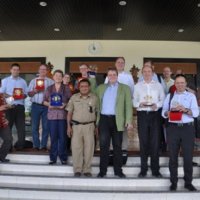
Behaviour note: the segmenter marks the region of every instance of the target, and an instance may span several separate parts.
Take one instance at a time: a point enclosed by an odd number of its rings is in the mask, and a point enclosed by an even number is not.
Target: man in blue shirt
[[[97,89],[96,93],[99,99],[99,113],[97,121],[99,131],[100,151],[100,171],[98,177],[102,177],[106,176],[109,159],[109,149],[111,140],[112,138],[113,149],[113,153],[114,174],[120,178],[124,178],[126,177],[122,170],[122,138],[124,129],[131,130],[132,128],[132,101],[130,88],[126,85],[122,84],[118,82],[118,73],[116,68],[109,68],[107,74],[108,80],[108,84],[101,84]]]
[[[44,97],[44,93],[47,88],[55,82],[53,80],[47,77],[47,66],[43,64],[39,68],[39,76],[35,78],[30,82],[28,90],[28,94],[31,98],[32,106],[31,110],[32,126],[33,146],[36,151],[40,149],[46,151],[47,151],[47,145],[48,137],[49,133],[48,126],[47,114],[48,110],[47,106],[43,105]],[[39,81],[44,80],[43,87],[45,87],[41,90],[37,89],[37,80]],[[39,129],[40,121],[41,119],[42,131],[42,135],[41,140],[40,142],[39,135]]]
[[[11,76],[7,77],[2,80],[2,87],[0,88],[0,92],[4,94],[6,98],[10,97],[14,97],[13,105],[11,108],[6,111],[6,115],[9,122],[9,126],[12,130],[13,125],[15,124],[17,131],[18,136],[18,140],[15,145],[16,150],[19,150],[24,148],[25,140],[25,114],[24,99],[26,98],[27,94],[27,85],[26,81],[19,76],[20,70],[20,66],[17,62],[11,65],[10,73],[11,71]]]
[[[162,117],[170,119],[166,129],[167,131],[167,139],[168,143],[170,160],[169,159],[170,179],[171,183],[170,190],[174,192],[177,188],[178,176],[178,155],[181,147],[182,150],[184,163],[183,168],[184,166],[184,174],[185,188],[191,191],[196,191],[196,188],[192,184],[192,179],[193,169],[192,162],[194,143],[195,134],[194,123],[194,118],[198,117],[199,113],[197,102],[195,95],[190,92],[186,91],[186,79],[184,75],[180,74],[175,77],[175,84],[176,90],[173,95],[168,94],[164,102],[162,113]]]

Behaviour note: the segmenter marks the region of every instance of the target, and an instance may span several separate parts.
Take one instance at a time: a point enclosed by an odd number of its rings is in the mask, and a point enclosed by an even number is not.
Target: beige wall
[[[59,68],[64,70],[65,61],[65,57],[105,57],[124,56],[126,60],[126,69],[129,70],[134,63],[138,67],[142,67],[143,57],[152,57],[175,58],[200,58],[200,42],[177,42],[155,41],[113,41],[109,40],[107,41],[103,40],[98,42],[102,45],[102,52],[96,55],[89,54],[88,49],[89,44],[93,43],[93,41],[85,40],[59,40],[57,41],[4,41],[0,42],[0,57],[46,57],[55,67],[55,69]]]

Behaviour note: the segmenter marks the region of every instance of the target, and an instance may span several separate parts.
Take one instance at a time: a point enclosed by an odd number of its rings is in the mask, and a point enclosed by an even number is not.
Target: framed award
[[[44,90],[45,88],[45,83],[44,79],[36,79],[36,85],[35,89],[40,90]]]
[[[62,106],[62,95],[61,95],[57,93],[53,93],[52,95],[51,93],[50,105],[53,106]]]

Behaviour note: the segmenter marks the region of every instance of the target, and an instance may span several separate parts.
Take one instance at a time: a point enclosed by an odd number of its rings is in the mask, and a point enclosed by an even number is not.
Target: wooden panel
[[[17,63],[20,65],[20,73],[36,73],[38,71],[38,67],[42,64],[40,63],[42,62],[36,61],[32,62],[16,62]],[[14,63],[16,63],[14,62],[0,62],[0,73],[10,73],[10,66]]]
[[[70,73],[79,73],[79,66],[84,63],[88,65],[88,66],[97,67],[97,73],[106,73],[107,71],[108,67],[112,67],[115,66],[115,62],[111,61],[93,61],[81,62],[75,61],[77,62],[71,61],[70,64]]]
[[[178,69],[182,69],[184,74],[197,74],[197,64],[195,63],[179,63],[163,62],[154,62],[155,70],[156,73],[162,74],[163,72],[163,68],[168,66],[168,68],[169,66],[174,74]]]

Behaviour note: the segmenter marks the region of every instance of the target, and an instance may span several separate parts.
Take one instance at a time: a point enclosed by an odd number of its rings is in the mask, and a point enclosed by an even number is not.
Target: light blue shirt
[[[169,109],[169,104],[170,94],[168,94],[164,102],[162,111],[162,115],[164,118],[168,118],[164,115],[165,113],[165,112],[170,110],[172,108],[178,106],[176,105],[181,105],[188,109],[190,109],[192,112],[192,116],[188,115],[185,113],[183,113],[181,121],[174,121],[170,123],[189,123],[194,121],[193,117],[194,118],[198,117],[199,113],[199,111],[196,97],[195,96],[195,95],[190,92],[184,91],[183,93],[179,93],[175,92],[170,104],[170,108]]]
[[[118,83],[117,81],[115,84],[109,84],[108,82],[108,86],[106,90],[105,91],[104,96],[103,94],[102,107],[101,114],[108,115],[113,115],[117,114],[115,112],[116,103],[117,99]]]
[[[25,80],[20,77],[15,78],[11,76],[7,77],[2,80],[2,87],[0,89],[0,93],[4,93],[12,96],[13,94],[14,87],[15,88],[22,88],[24,94],[27,95],[27,84]],[[13,104],[15,105],[20,104],[20,105],[24,105],[24,99],[20,99],[18,100],[14,100]]]
[[[45,90],[35,94],[32,98],[31,96],[31,102],[42,104],[42,103],[44,100],[44,93],[47,88],[51,85],[54,84],[54,81],[51,79],[47,77],[46,77],[44,82],[45,88]],[[38,77],[36,78],[31,80],[31,81],[28,88],[28,92],[32,91],[36,86],[36,79],[38,79]]]

